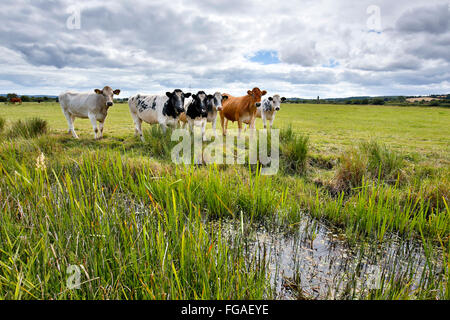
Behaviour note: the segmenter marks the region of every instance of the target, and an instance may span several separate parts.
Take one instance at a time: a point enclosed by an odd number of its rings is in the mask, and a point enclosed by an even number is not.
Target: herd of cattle
[[[164,132],[168,126],[175,127],[179,126],[184,127],[187,123],[192,131],[194,125],[201,127],[203,140],[206,140],[205,131],[207,122],[211,122],[214,134],[216,135],[216,128],[217,116],[220,115],[223,135],[227,133],[228,121],[238,122],[240,135],[244,124],[249,125],[251,129],[255,129],[255,121],[257,117],[262,118],[265,129],[268,123],[272,127],[276,112],[280,109],[280,104],[287,99],[276,95],[262,100],[262,96],[266,95],[267,91],[261,91],[258,87],[247,91],[247,95],[239,97],[234,97],[229,94],[217,92],[212,95],[208,95],[204,91],[200,91],[195,94],[186,93],[179,89],[169,92],[164,95],[145,95],[137,94],[128,99],[129,108],[135,125],[135,133],[144,141],[142,130],[142,122],[153,124],[159,124]],[[113,106],[113,96],[120,94],[120,89],[114,90],[106,85],[102,90],[96,88],[93,93],[82,93],[66,92],[59,95],[59,101],[63,112],[68,122],[69,131],[74,138],[78,138],[74,128],[75,118],[89,118],[93,127],[96,139],[101,139],[103,135],[103,128],[109,107]]]

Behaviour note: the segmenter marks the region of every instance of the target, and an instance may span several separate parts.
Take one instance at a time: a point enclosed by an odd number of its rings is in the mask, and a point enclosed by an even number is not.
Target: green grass
[[[0,117],[0,135],[3,131],[5,126],[6,120],[5,122],[4,118]]]
[[[350,245],[356,242],[382,243],[392,236],[408,241],[414,239],[427,248],[430,267],[435,268],[437,256],[445,263],[440,277],[430,272],[424,273],[418,290],[407,290],[408,284],[394,283],[362,298],[404,298],[448,299],[448,255],[450,248],[450,213],[448,207],[450,178],[447,122],[450,110],[373,106],[283,105],[274,124],[281,130],[281,170],[276,176],[261,176],[257,166],[174,166],[171,162],[169,136],[155,127],[145,131],[146,142],[142,143],[135,135],[127,104],[115,104],[108,116],[105,127],[105,139],[95,142],[89,121],[77,119],[75,127],[82,139],[76,140],[66,133],[66,123],[58,104],[25,103],[21,106],[0,106],[0,118],[6,119],[0,146],[0,299],[256,299],[273,297],[267,262],[260,254],[250,253],[244,229],[262,226],[269,229],[280,228],[293,231],[306,214],[314,219],[342,230]],[[82,266],[82,290],[68,290],[66,270],[69,265]],[[38,134],[10,135],[18,120],[28,128],[48,128],[27,130]],[[221,227],[229,221],[238,223],[242,232],[230,237]],[[25,121],[36,116],[44,120]]]
[[[292,125],[295,132],[308,136],[312,147],[310,152],[336,156],[350,147],[363,141],[376,140],[381,141],[396,151],[414,156],[418,156],[420,161],[440,166],[450,165],[450,129],[448,125],[450,121],[450,109],[429,107],[363,106],[300,104],[283,104],[281,109],[277,114],[274,124],[276,128],[286,127]],[[9,121],[13,121],[25,118],[39,117],[47,121],[51,129],[55,132],[63,134],[67,132],[67,123],[58,103],[25,103],[21,105],[6,105],[0,104],[0,116]],[[134,127],[127,104],[115,104],[109,111],[105,126],[105,140],[117,138],[127,139],[134,135]],[[75,127],[81,138],[92,138],[94,133],[88,119],[76,119]],[[256,120],[257,128],[262,128],[262,121]],[[231,124],[231,128],[237,128],[237,123]]]
[[[19,137],[28,138],[32,138],[46,133],[48,129],[47,121],[34,117],[36,118],[15,121],[11,126],[7,134],[8,137],[12,138]]]

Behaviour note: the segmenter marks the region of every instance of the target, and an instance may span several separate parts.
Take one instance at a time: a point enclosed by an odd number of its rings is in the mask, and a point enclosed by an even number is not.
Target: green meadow
[[[384,142],[394,149],[403,152],[413,155],[424,161],[437,162],[438,165],[448,165],[450,157],[450,112],[449,108],[428,107],[363,106],[300,104],[284,104],[282,110],[276,116],[274,128],[283,128],[291,124],[295,131],[310,136],[312,151],[332,156],[336,156],[348,147],[358,142],[374,139]],[[67,125],[58,103],[26,103],[22,105],[1,105],[0,116],[10,121],[26,118],[40,117],[48,121],[51,131],[57,133],[65,132]],[[133,122],[129,113],[128,104],[114,104],[109,112],[105,127],[105,138],[119,138],[127,139],[134,134]],[[77,119],[75,126],[77,132],[81,133],[80,137],[88,139],[93,135],[89,119]],[[262,128],[262,121],[257,120],[257,128]],[[220,119],[218,119],[217,129],[220,130]],[[236,124],[230,128],[238,128]]]
[[[280,170],[275,176],[263,176],[258,165],[174,165],[170,160],[171,147],[170,134],[144,124],[146,143],[134,136],[134,126],[126,104],[116,104],[110,109],[105,125],[103,140],[95,141],[89,119],[76,119],[74,127],[81,139],[75,140],[67,132],[67,124],[58,103],[25,103],[21,105],[0,105],[0,299],[443,299],[449,299],[450,210],[448,206],[450,187],[450,109],[434,107],[359,106],[310,104],[283,104],[275,119],[274,127],[280,129]],[[369,281],[374,269],[380,276],[375,285]],[[75,279],[79,279],[76,287],[68,285]],[[318,252],[327,252],[326,258],[318,256]],[[257,128],[262,128],[262,121],[257,119]]]

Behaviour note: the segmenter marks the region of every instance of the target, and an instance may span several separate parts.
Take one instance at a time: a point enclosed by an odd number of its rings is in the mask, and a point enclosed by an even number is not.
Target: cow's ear
[[[282,102],[286,101],[286,99],[287,98],[283,97],[281,99]]]
[[[185,98],[189,98],[192,94],[190,93],[186,93],[184,94]]]
[[[117,89],[112,92],[116,95],[119,95],[121,91],[120,89]]]
[[[171,92],[166,92],[166,96],[170,98],[172,96]]]
[[[228,98],[228,96],[224,95],[223,97],[222,95],[222,100],[227,100]]]
[[[212,99],[214,96],[210,94],[208,95],[207,96],[208,99]]]
[[[253,95],[253,92],[249,90],[247,92],[248,95]]]
[[[268,92],[265,90],[261,92],[262,97],[263,96]]]
[[[192,98],[195,99],[197,98],[197,95],[196,94],[192,94]],[[186,98],[186,95],[185,96]]]
[[[269,101],[273,101],[273,98],[271,97],[268,98]]]
[[[97,89],[93,90],[96,92],[94,93],[100,94],[104,93],[101,91],[103,90]]]

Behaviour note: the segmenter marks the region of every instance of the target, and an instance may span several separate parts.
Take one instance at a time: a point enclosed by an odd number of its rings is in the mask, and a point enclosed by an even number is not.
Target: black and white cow
[[[223,95],[219,92],[214,93],[214,95],[207,95],[202,91],[198,91],[196,101],[194,101],[194,94],[191,99],[187,99],[185,105],[186,113],[180,115],[181,126],[183,127],[187,122],[192,130],[193,125],[202,127],[202,137],[204,141],[206,140],[205,131],[206,126],[207,122],[211,122],[215,137],[216,136],[217,138],[216,127],[218,113],[222,108],[222,101],[226,100],[228,97]],[[206,112],[203,108],[203,104],[200,103],[204,96],[205,97],[203,101],[206,105]]]
[[[229,98],[227,97],[229,96],[222,96],[221,92],[217,92],[213,94],[215,95],[208,95],[207,100],[207,122],[211,122],[212,124],[212,128],[215,136],[217,137],[216,128],[216,127],[218,112],[222,110],[222,102]]]
[[[264,128],[267,128],[267,120],[270,120],[269,129],[272,128],[273,122],[274,121],[276,112],[280,110],[280,107],[281,103],[285,101],[287,99],[285,97],[281,97],[277,94],[278,95],[274,95],[271,97],[265,98],[261,103],[261,105],[257,108],[256,117],[258,118],[262,118],[264,126]]]
[[[208,97],[204,91],[198,91],[198,94],[193,94],[191,98],[185,100],[185,113],[180,115],[181,126],[183,127],[187,122],[191,131],[192,131],[194,126],[198,126],[201,127],[202,133],[202,138],[205,142],[206,139],[205,132],[207,120],[207,106],[206,102]]]
[[[129,98],[128,102],[130,111],[135,124],[135,133],[140,135],[142,142],[144,139],[141,126],[143,121],[150,124],[159,124],[165,133],[167,126],[177,127],[179,115],[185,111],[184,107],[185,99],[190,97],[192,93],[184,93],[181,89],[177,89],[172,92],[168,92],[164,95],[144,95],[138,94]]]

